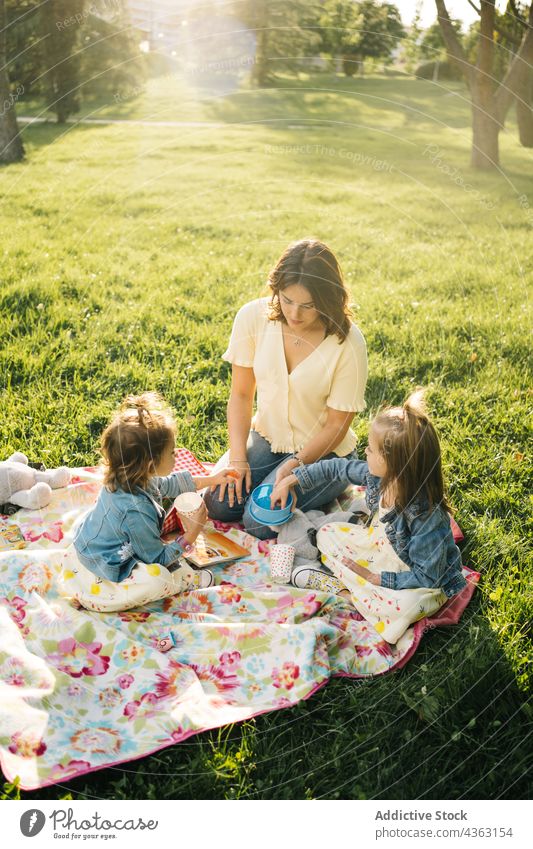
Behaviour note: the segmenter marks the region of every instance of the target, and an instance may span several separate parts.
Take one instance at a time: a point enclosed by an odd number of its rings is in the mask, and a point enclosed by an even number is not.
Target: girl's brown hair
[[[351,314],[348,304],[348,295],[338,261],[330,249],[322,241],[306,239],[291,244],[284,252],[270,273],[268,282],[272,293],[270,319],[285,322],[279,299],[279,292],[292,285],[301,285],[307,289],[326,329],[326,336],[335,333],[342,343],[349,332]]]
[[[390,408],[382,411],[374,420],[373,425],[379,431],[377,435],[381,451],[386,463],[387,470],[381,482],[381,488],[384,492],[392,485],[396,493],[395,508],[400,511],[422,496],[427,498],[430,509],[438,505],[444,509],[450,511],[444,490],[439,440],[434,427],[427,415],[424,399],[424,390],[418,389],[407,398],[402,407]]]
[[[103,433],[101,440],[101,451],[104,461],[104,485],[111,491],[115,491],[119,488],[128,492],[133,491],[135,487],[145,488],[149,479],[154,473],[154,467],[159,461],[164,450],[175,437],[176,428],[174,418],[161,397],[156,392],[146,392],[139,396],[128,396]]]

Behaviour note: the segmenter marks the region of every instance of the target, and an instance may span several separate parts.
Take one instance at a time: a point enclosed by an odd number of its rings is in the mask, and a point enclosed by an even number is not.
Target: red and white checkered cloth
[[[185,448],[179,448],[176,452],[176,461],[174,467],[174,471],[189,471],[193,476],[204,475],[208,475],[208,470],[195,456],[192,452]]]
[[[185,448],[179,448],[176,453],[176,459],[174,471],[189,471],[193,477],[210,474],[208,468],[199,461],[192,452]],[[183,529],[176,511],[173,506],[165,518],[162,528],[161,535],[163,536],[177,530],[182,532]],[[207,464],[211,468],[212,464]]]

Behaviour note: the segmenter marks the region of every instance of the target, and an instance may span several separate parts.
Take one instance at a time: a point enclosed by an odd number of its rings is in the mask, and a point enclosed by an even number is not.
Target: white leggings
[[[74,599],[85,608],[100,612],[124,611],[136,607],[182,592],[186,589],[192,589],[195,571],[184,561],[172,572],[162,565],[138,562],[127,579],[119,583],[98,577],[84,566],[77,558],[73,546],[67,550],[59,578],[61,594]]]
[[[317,535],[317,545],[321,553],[321,560],[350,591],[352,602],[356,608],[388,642],[395,643],[412,623],[435,612],[444,604],[447,599],[441,589],[424,587],[396,590],[374,585],[352,571],[345,561],[353,561],[372,572],[391,571],[396,572],[409,571],[409,567],[398,557],[387,538],[383,526],[380,522],[370,528],[343,523],[332,523],[322,526]]]

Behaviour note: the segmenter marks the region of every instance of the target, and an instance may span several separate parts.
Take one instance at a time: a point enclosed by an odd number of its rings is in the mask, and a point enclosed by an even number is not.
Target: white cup
[[[201,495],[196,492],[186,492],[177,496],[174,502],[174,505],[179,516],[186,519],[190,519],[193,518],[203,509],[204,501]]]
[[[295,547],[285,544],[276,544],[271,546],[270,553],[270,571],[273,582],[285,584],[289,583],[291,575],[295,554]]]

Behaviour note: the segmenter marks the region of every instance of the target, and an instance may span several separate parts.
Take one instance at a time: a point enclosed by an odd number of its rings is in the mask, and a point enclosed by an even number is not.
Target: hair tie
[[[146,426],[145,419],[145,415],[151,416],[148,410],[142,401],[138,401],[133,398],[128,399],[129,406],[125,410],[123,415],[127,418],[137,418],[140,425]]]

